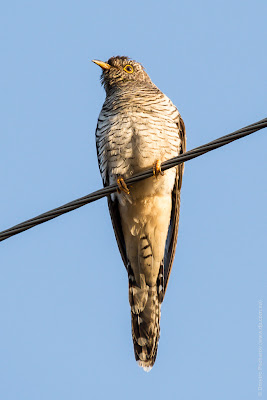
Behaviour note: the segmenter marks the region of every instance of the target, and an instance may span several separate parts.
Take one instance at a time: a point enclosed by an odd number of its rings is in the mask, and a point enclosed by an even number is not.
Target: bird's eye
[[[127,65],[122,69],[128,73],[133,73],[133,71],[134,71],[132,66],[131,65]]]

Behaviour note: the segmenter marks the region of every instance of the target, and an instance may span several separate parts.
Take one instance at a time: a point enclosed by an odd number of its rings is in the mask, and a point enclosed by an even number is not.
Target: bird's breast
[[[166,96],[162,94],[157,97],[153,94],[148,97],[146,93],[136,96],[127,98],[125,93],[122,98],[116,97],[111,97],[107,98],[99,117],[96,133],[96,138],[98,153],[98,157],[100,169],[104,183],[107,176],[110,184],[115,183],[118,176],[121,175],[126,179],[139,172],[153,166],[154,162],[159,159],[162,162],[178,155],[180,151],[180,141],[178,129],[176,121],[179,114],[176,108]],[[154,178],[136,184],[131,191],[131,195],[136,197],[144,195],[152,196],[157,193],[171,193],[174,184],[175,174],[175,168],[165,172],[164,177]]]
[[[109,168],[109,173],[117,175],[120,174],[128,177],[145,169],[152,166],[154,162],[158,159],[162,161],[177,155],[179,151],[179,139],[177,131],[177,127],[175,123],[167,118],[152,117],[152,116],[134,109],[125,113],[120,113],[110,119],[110,125],[107,133],[106,146]]]

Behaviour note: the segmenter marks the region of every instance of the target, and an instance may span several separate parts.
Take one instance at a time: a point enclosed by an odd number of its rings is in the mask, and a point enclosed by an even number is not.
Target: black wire
[[[8,238],[24,231],[44,222],[48,221],[61,215],[83,206],[86,204],[93,202],[113,193],[117,190],[117,185],[113,184],[90,194],[47,212],[21,223],[1,232],[0,233],[0,242]],[[215,149],[223,146],[243,137],[244,137],[264,128],[267,127],[267,118],[238,130],[234,132],[219,138],[213,141],[198,147],[176,157],[162,163],[161,170],[163,171],[200,156]],[[144,171],[133,176],[124,182],[128,185],[136,182],[153,176],[153,169],[152,167]]]

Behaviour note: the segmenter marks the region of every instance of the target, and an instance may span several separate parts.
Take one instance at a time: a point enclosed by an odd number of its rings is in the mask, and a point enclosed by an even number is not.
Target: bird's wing
[[[107,153],[106,148],[106,132],[107,126],[105,125],[105,121],[106,117],[103,114],[103,108],[99,117],[97,126],[96,131],[96,144],[98,163],[104,187],[109,186],[108,165]],[[122,259],[127,270],[127,265],[128,261],[126,253],[126,249],[121,223],[121,219],[118,206],[118,201],[115,195],[113,201],[110,196],[108,196],[108,205],[112,223],[115,235]]]
[[[120,212],[119,214],[118,201],[116,196],[114,202],[109,195],[108,198],[108,205],[112,223],[120,253],[126,269],[128,271],[127,265],[128,263],[128,259],[126,253],[126,247],[122,230]]]
[[[164,274],[163,295],[163,299],[165,294],[167,286],[174,259],[177,240],[178,234],[179,218],[180,208],[180,192],[182,183],[182,179],[184,168],[184,164],[179,164],[176,168],[176,175],[175,182],[172,194],[172,208],[169,228],[166,243],[164,257]],[[185,126],[180,114],[177,121],[178,132],[181,142],[180,155],[186,151],[186,137]]]

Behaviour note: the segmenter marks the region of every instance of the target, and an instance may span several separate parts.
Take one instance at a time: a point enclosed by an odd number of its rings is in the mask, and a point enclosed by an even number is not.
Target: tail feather
[[[140,367],[143,367],[144,371],[149,371],[155,363],[157,353],[158,343],[160,335],[160,308],[159,295],[157,286],[150,287],[145,284],[145,279],[141,280],[141,288],[136,285],[133,279],[129,279],[129,297],[131,308],[132,334],[135,357]]]

